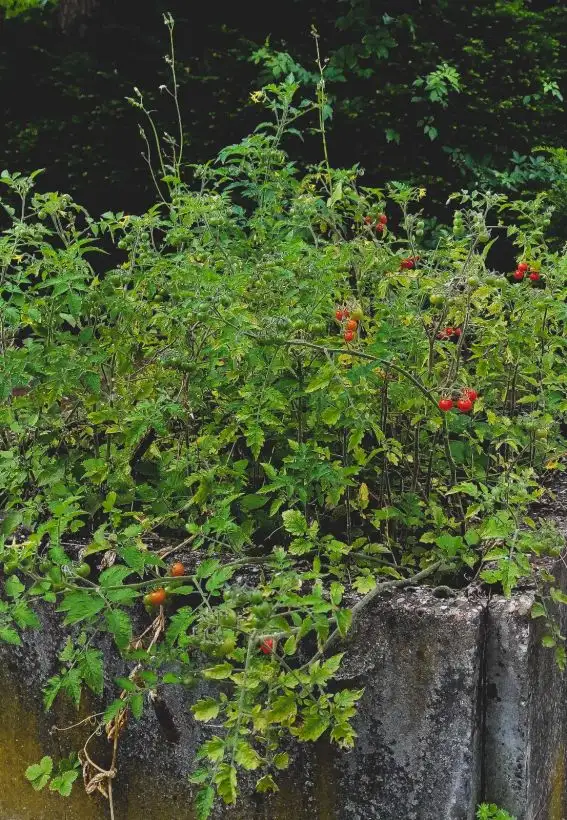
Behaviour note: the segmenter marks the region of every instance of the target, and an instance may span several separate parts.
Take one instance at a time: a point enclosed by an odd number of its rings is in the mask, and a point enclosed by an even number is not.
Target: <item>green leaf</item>
[[[10,575],[6,580],[4,584],[4,589],[5,593],[8,597],[15,598],[19,597],[25,591],[25,587],[16,575]]]
[[[104,680],[103,675],[103,655],[101,651],[97,649],[87,649],[84,654],[80,657],[78,666],[83,680],[95,694],[102,694]]]
[[[225,742],[217,736],[214,736],[202,744],[197,753],[197,758],[201,759],[204,757],[214,763],[221,761],[223,759],[225,751]]]
[[[0,641],[2,641],[12,645],[21,645],[21,639],[19,635],[13,628],[4,626],[5,627],[0,627]]]
[[[269,719],[271,723],[276,723],[293,722],[297,713],[297,702],[295,696],[291,694],[287,695],[281,695],[275,699],[268,714]]]
[[[201,700],[192,705],[191,710],[196,720],[204,722],[214,719],[218,716],[220,708],[219,703],[213,698],[207,698],[202,700]]]
[[[36,629],[40,627],[40,622],[38,617],[35,612],[28,607],[22,600],[11,611],[12,616],[17,625],[22,629],[27,627]]]
[[[351,627],[353,618],[352,611],[349,609],[341,609],[336,612],[335,616],[338,630],[341,636],[344,638]]]
[[[139,721],[143,713],[144,702],[142,693],[137,693],[131,697],[129,701],[131,710],[134,718]]]
[[[195,800],[195,804],[196,820],[208,820],[212,812],[215,794],[213,787],[207,785],[207,787],[200,789],[197,794]]]
[[[330,597],[331,601],[334,606],[339,606],[341,602],[344,592],[344,588],[343,584],[336,582],[332,582],[330,588]]]
[[[290,758],[288,753],[277,753],[274,758],[273,763],[276,768],[280,770],[288,769],[290,762]]]
[[[201,580],[207,578],[213,574],[220,566],[220,562],[216,559],[207,559],[200,563],[197,568],[196,575],[197,579]]]
[[[327,388],[334,376],[333,371],[325,367],[321,367],[318,371],[316,376],[309,382],[305,389],[305,393],[310,393]]]
[[[120,586],[126,578],[132,573],[132,568],[121,565],[113,566],[103,571],[99,577],[99,583],[101,587]]]
[[[255,770],[260,767],[262,760],[260,756],[247,741],[242,740],[237,743],[235,755],[235,760],[238,765],[247,770]]]
[[[542,645],[547,648],[552,648],[556,646],[556,640],[550,635],[545,635],[542,639]]]
[[[230,805],[236,803],[237,791],[237,776],[236,769],[232,766],[226,763],[221,763],[214,779],[218,793],[225,804]]]
[[[202,673],[205,678],[218,680],[229,678],[233,671],[233,667],[230,663],[226,662],[202,670]]]
[[[53,779],[49,787],[51,791],[57,791],[61,796],[66,797],[70,796],[73,784],[79,775],[79,771],[76,768],[71,770],[68,770],[53,778]]]
[[[301,741],[317,741],[329,726],[330,720],[328,715],[324,715],[317,713],[309,715],[301,727],[291,729],[292,734],[296,735]]]
[[[53,762],[51,756],[44,756],[39,763],[31,765],[26,769],[25,774],[26,779],[31,782],[34,789],[38,791],[45,787],[49,781],[53,767]]]
[[[530,614],[532,619],[536,619],[537,618],[546,616],[546,612],[544,607],[541,603],[537,602],[532,605]]]
[[[117,647],[122,650],[127,647],[132,638],[132,625],[131,620],[127,613],[120,609],[106,610],[105,617],[106,625],[108,630],[113,636]]]
[[[282,516],[284,527],[288,533],[295,536],[299,536],[307,534],[309,530],[308,524],[304,516],[297,510],[291,509],[293,510],[287,510],[282,513]]]
[[[366,594],[371,591],[376,587],[376,581],[373,575],[360,575],[355,578],[353,582],[353,586],[358,592],[362,594]]]
[[[64,621],[65,625],[71,625],[84,620],[90,619],[104,608],[105,603],[102,597],[96,593],[91,593],[87,591],[72,591],[66,593],[57,611],[67,613]]]
[[[260,778],[256,783],[255,790],[259,793],[277,792],[279,789],[272,776],[273,775],[268,774]]]
[[[340,417],[341,413],[340,409],[334,406],[330,406],[324,410],[321,414],[321,418],[324,423],[330,426],[334,426],[338,421]]]

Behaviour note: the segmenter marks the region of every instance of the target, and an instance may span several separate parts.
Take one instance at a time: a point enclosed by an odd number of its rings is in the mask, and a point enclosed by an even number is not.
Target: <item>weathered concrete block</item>
[[[520,593],[511,600],[457,597],[439,600],[426,588],[395,593],[391,599],[376,601],[360,618],[348,643],[337,686],[365,687],[356,722],[358,741],[354,750],[342,753],[323,742],[300,748],[289,746],[296,763],[280,780],[280,792],[272,796],[246,794],[236,808],[218,811],[215,817],[251,820],[473,820],[476,805],[484,799],[496,802],[522,820],[565,820],[567,792],[565,761],[567,712],[564,708],[565,681],[554,663],[553,653],[540,646],[540,623],[529,618],[532,594]],[[43,712],[38,695],[40,686],[56,669],[53,661],[64,637],[51,617],[42,632],[29,634],[23,647],[0,646],[0,685],[3,696],[0,729],[0,819],[5,820],[65,820],[69,817],[96,820],[108,817],[108,806],[101,797],[87,797],[79,786],[69,802],[46,792],[35,793],[22,776],[27,765],[47,753],[58,756],[79,747],[85,736],[84,727],[62,734],[50,734],[51,725],[70,725],[98,708],[86,698],[79,714],[62,700],[48,716]],[[187,778],[203,728],[192,720],[182,687],[166,687],[164,697],[174,719],[179,742],[169,742],[151,706],[139,722],[131,722],[120,744],[119,775],[114,788],[117,820],[164,816],[171,820],[192,820],[191,799]],[[112,696],[111,679],[124,671],[109,647],[108,696]],[[109,748],[103,740],[96,752],[104,763]]]
[[[517,594],[509,601],[499,597],[493,598],[489,605],[486,653],[485,723],[483,759],[483,790],[485,799],[503,806],[519,820],[565,820],[567,813],[566,755],[567,717],[564,676],[555,663],[553,653],[541,645],[541,621],[530,619],[530,610],[534,599],[531,593]]]

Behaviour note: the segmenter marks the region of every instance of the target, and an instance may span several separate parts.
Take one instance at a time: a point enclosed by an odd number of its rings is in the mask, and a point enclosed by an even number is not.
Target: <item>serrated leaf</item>
[[[202,722],[207,722],[210,720],[214,719],[219,715],[220,705],[214,698],[207,698],[196,702],[191,708],[195,719]]]
[[[294,720],[297,713],[297,703],[294,695],[282,695],[277,698],[274,701],[269,712],[268,716],[271,723],[282,723]]]
[[[220,680],[230,677],[233,671],[233,667],[230,663],[226,662],[202,670],[203,676],[209,679]]]
[[[217,736],[214,736],[202,744],[198,750],[197,755],[198,759],[206,758],[214,763],[221,761],[223,759],[225,750],[225,742]]]
[[[16,575],[10,575],[6,580],[4,584],[4,589],[5,593],[8,597],[15,598],[19,597],[25,590],[25,586],[24,586]]]
[[[226,763],[221,763],[214,779],[218,794],[226,805],[230,805],[236,803],[237,791],[237,778],[236,769],[232,766]]]
[[[352,611],[349,609],[341,609],[336,612],[335,616],[338,630],[341,636],[345,637],[351,627],[353,618]]]
[[[21,639],[19,635],[16,630],[10,627],[3,626],[5,627],[0,627],[0,641],[13,645],[21,645]]]
[[[133,717],[138,720],[142,717],[144,704],[143,696],[141,693],[137,693],[131,697],[129,701]]]
[[[104,608],[105,603],[102,597],[96,593],[92,593],[85,591],[72,591],[66,593],[57,611],[67,613],[64,621],[65,625],[72,625],[86,619],[90,619]]]
[[[290,758],[288,753],[279,753],[275,755],[273,762],[275,767],[280,770],[288,769],[290,762]]]
[[[262,760],[260,756],[247,741],[242,740],[237,743],[235,755],[235,760],[238,765],[247,770],[255,770],[260,767]]]
[[[329,726],[330,721],[329,716],[316,713],[308,716],[302,726],[296,729],[292,728],[291,732],[301,740],[314,742],[319,739]]]
[[[103,655],[101,651],[96,649],[87,649],[84,654],[80,657],[78,667],[81,673],[82,678],[90,689],[97,694],[102,694],[104,680],[103,673]]]
[[[330,597],[331,601],[334,606],[339,606],[341,602],[344,591],[344,587],[342,583],[336,582],[332,582],[330,589]]]
[[[362,594],[366,594],[371,591],[376,587],[376,581],[374,576],[368,575],[359,575],[354,579],[353,586],[358,592]]]
[[[208,820],[213,809],[215,794],[213,787],[209,786],[199,790],[195,799],[195,804],[196,820]]]
[[[130,617],[122,610],[118,609],[108,610],[105,614],[105,618],[107,629],[113,636],[116,644],[119,649],[126,649],[132,638],[132,625]]]
[[[51,791],[57,791],[61,796],[66,797],[70,796],[73,784],[79,775],[79,771],[77,769],[74,769],[63,772],[52,780],[49,787]]]
[[[321,414],[321,418],[324,423],[330,426],[334,426],[338,421],[340,417],[341,413],[340,409],[334,406],[330,406],[325,409]]]
[[[530,614],[532,619],[535,619],[541,617],[545,617],[546,613],[545,609],[541,603],[537,602],[532,605]]]
[[[35,612],[31,609],[23,602],[20,602],[12,609],[11,614],[17,625],[21,628],[40,628],[40,622],[38,617]]]
[[[255,790],[259,793],[277,792],[279,789],[272,776],[268,774],[260,778],[256,783]]]
[[[201,580],[207,578],[213,574],[220,566],[220,562],[216,559],[207,559],[199,564],[197,568],[196,575],[197,579]]]
[[[132,568],[121,565],[106,568],[99,576],[99,583],[101,587],[105,587],[120,586],[123,582],[132,572]]]
[[[309,530],[308,524],[304,516],[297,510],[287,510],[282,513],[282,518],[284,526],[287,532],[294,536],[299,536],[307,534]]]

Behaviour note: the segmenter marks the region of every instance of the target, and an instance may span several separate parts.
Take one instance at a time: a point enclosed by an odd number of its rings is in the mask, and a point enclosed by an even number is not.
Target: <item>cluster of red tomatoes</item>
[[[400,265],[400,270],[411,270],[415,268],[417,263],[421,258],[418,256],[412,256],[401,260]]]
[[[531,268],[528,263],[522,262],[518,264],[517,268],[513,274],[513,278],[517,281],[521,281],[527,276],[532,282],[536,282],[540,280],[541,276],[539,272]]]
[[[437,333],[437,338],[441,340],[455,340],[459,338],[462,334],[462,329],[459,327],[453,327],[449,326],[441,330]]]
[[[357,307],[353,308],[350,310],[345,307],[343,308],[337,308],[335,315],[336,320],[341,323],[343,331],[343,338],[348,343],[353,341],[357,330],[359,322],[363,317],[363,312],[361,308]]]
[[[449,397],[441,398],[438,403],[439,409],[443,412],[447,412],[451,410],[455,404],[459,411],[463,413],[468,413],[473,409],[475,400],[479,397],[477,391],[471,388],[463,388],[459,399],[454,403],[453,399]]]
[[[375,220],[373,217],[367,216],[364,219],[365,224],[374,228],[376,232],[380,234],[384,231],[388,221],[386,214],[380,214]]]

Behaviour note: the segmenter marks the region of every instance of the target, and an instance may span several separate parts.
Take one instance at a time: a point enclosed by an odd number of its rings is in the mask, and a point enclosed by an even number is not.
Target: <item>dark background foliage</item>
[[[174,16],[182,109],[192,163],[209,159],[223,145],[239,139],[256,121],[256,110],[249,103],[249,92],[269,77],[288,71],[291,63],[275,53],[285,51],[306,70],[299,75],[308,82],[315,80],[313,25],[317,25],[323,54],[328,58],[328,90],[335,99],[330,144],[334,164],[362,164],[367,184],[380,185],[390,178],[422,183],[441,204],[449,191],[477,182],[520,191],[546,183],[550,170],[530,152],[537,145],[562,145],[565,141],[564,103],[567,36],[567,9],[563,4],[533,0],[401,0],[395,2],[360,0],[285,0],[276,7],[258,0],[236,4],[189,4],[184,0],[120,0],[69,0],[25,11],[39,0],[4,0],[0,81],[4,114],[0,128],[3,167],[27,172],[41,166],[47,169],[41,186],[69,191],[97,213],[108,208],[134,210],[151,202],[152,193],[138,138],[138,113],[124,100],[136,85],[144,92],[166,130],[174,127],[168,97],[157,89],[167,78],[167,38],[161,15],[169,10]],[[437,100],[429,88],[413,85],[445,63],[457,70],[460,91],[446,86]],[[305,143],[293,147],[303,160],[315,159],[315,147]],[[269,38],[269,46],[254,64],[249,57]]]

